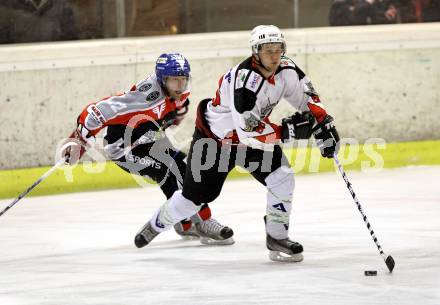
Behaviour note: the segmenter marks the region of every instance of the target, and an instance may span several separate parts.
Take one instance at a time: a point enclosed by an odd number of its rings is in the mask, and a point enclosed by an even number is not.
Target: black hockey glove
[[[290,117],[282,119],[282,142],[289,142],[294,139],[309,139],[312,134],[312,129],[315,119],[311,112],[305,112],[301,113],[297,112]]]
[[[333,118],[329,115],[327,115],[322,122],[317,125],[313,128],[313,133],[317,144],[320,149],[322,156],[328,158],[333,158],[334,154],[339,150],[339,143],[340,139],[337,131],[333,123]]]
[[[161,129],[164,130],[169,127],[175,124],[177,117],[177,112],[175,111],[171,111],[165,115],[162,121],[161,125]]]
[[[173,125],[179,125],[184,118],[185,116],[188,112],[189,99],[187,99],[180,109],[177,109],[166,114],[162,121],[161,128],[163,130]]]

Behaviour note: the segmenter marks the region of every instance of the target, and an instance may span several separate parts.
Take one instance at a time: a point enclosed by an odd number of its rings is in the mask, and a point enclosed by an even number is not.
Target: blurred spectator
[[[0,43],[10,43],[33,42],[47,41],[68,40],[72,40],[78,38],[71,1],[63,0],[2,0],[0,3],[0,26],[1,32],[0,39]]]
[[[440,0],[424,0],[425,4],[422,10],[422,21],[425,22],[436,22],[440,21]]]
[[[399,12],[400,22],[405,23],[419,22],[416,16],[416,7],[415,2],[420,2],[417,0],[400,0],[399,3]]]
[[[398,11],[394,0],[334,0],[329,12],[329,22],[331,26],[344,25],[360,25],[373,24],[396,23],[398,20]]]
[[[440,0],[399,0],[399,10],[401,22],[431,22],[440,21]]]
[[[397,23],[420,22],[427,22],[440,21],[440,0],[334,0],[329,12],[329,22],[331,26],[344,25],[354,25],[377,24]]]
[[[367,20],[369,15],[369,5],[366,1],[362,0],[334,0],[332,5],[330,9],[329,17],[329,21],[330,25],[334,26],[353,25],[361,25],[368,24]]]
[[[371,24],[377,24],[398,23],[398,12],[396,6],[396,1],[390,0],[366,0],[370,3],[371,9]]]

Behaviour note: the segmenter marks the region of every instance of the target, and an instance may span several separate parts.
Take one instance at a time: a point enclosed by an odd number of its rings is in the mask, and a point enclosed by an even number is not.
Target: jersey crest
[[[161,117],[162,112],[165,110],[165,103],[163,103],[159,105],[154,108],[153,109],[152,111],[156,114],[158,118],[162,118]]]

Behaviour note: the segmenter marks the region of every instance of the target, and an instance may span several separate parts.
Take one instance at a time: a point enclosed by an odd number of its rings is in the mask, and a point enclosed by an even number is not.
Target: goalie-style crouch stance
[[[66,144],[62,153],[68,164],[75,164],[83,155],[88,147],[92,145],[97,133],[106,127],[105,142],[105,151],[109,158],[125,171],[145,177],[150,178],[159,184],[162,191],[168,199],[182,186],[186,166],[184,153],[174,148],[164,133],[165,129],[181,122],[188,110],[189,100],[190,65],[186,58],[178,53],[164,53],[157,59],[155,72],[139,82],[128,91],[122,94],[108,97],[87,106],[77,118],[77,128],[68,139],[80,145],[74,145]],[[207,204],[203,204],[201,209],[191,214],[191,219],[185,219],[175,225],[176,232],[183,237],[192,236],[201,237],[201,243],[233,244],[233,231],[229,228],[222,225],[212,218],[210,209]]]
[[[212,202],[219,194],[229,171],[245,157],[243,166],[251,173],[253,177],[267,187],[267,210],[265,218],[266,236],[266,244],[272,260],[283,261],[301,261],[303,249],[302,245],[289,239],[288,234],[294,184],[294,174],[279,144],[295,139],[307,139],[314,135],[324,157],[332,158],[338,147],[339,137],[333,123],[333,119],[325,111],[309,79],[289,58],[285,57],[286,45],[282,32],[275,26],[262,25],[252,29],[250,42],[253,55],[231,69],[219,79],[219,87],[214,98],[201,101],[198,107],[196,126],[188,157],[188,162],[182,191],[177,191],[153,216],[140,231],[134,240],[138,247],[145,246],[161,232],[165,231],[179,221],[197,212],[202,204]],[[300,112],[282,120],[281,127],[269,122],[269,116],[282,97]]]

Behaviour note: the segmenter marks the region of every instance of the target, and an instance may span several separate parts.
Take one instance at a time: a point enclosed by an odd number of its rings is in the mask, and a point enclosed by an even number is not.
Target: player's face
[[[179,99],[182,93],[183,93],[188,90],[189,86],[189,77],[185,76],[170,76],[166,78],[166,82],[165,82],[167,90],[172,98]]]
[[[262,45],[260,50],[258,53],[261,62],[264,66],[265,67],[272,72],[275,72],[279,66],[281,61],[281,56],[283,55],[284,51],[283,45],[280,43],[268,43]]]

